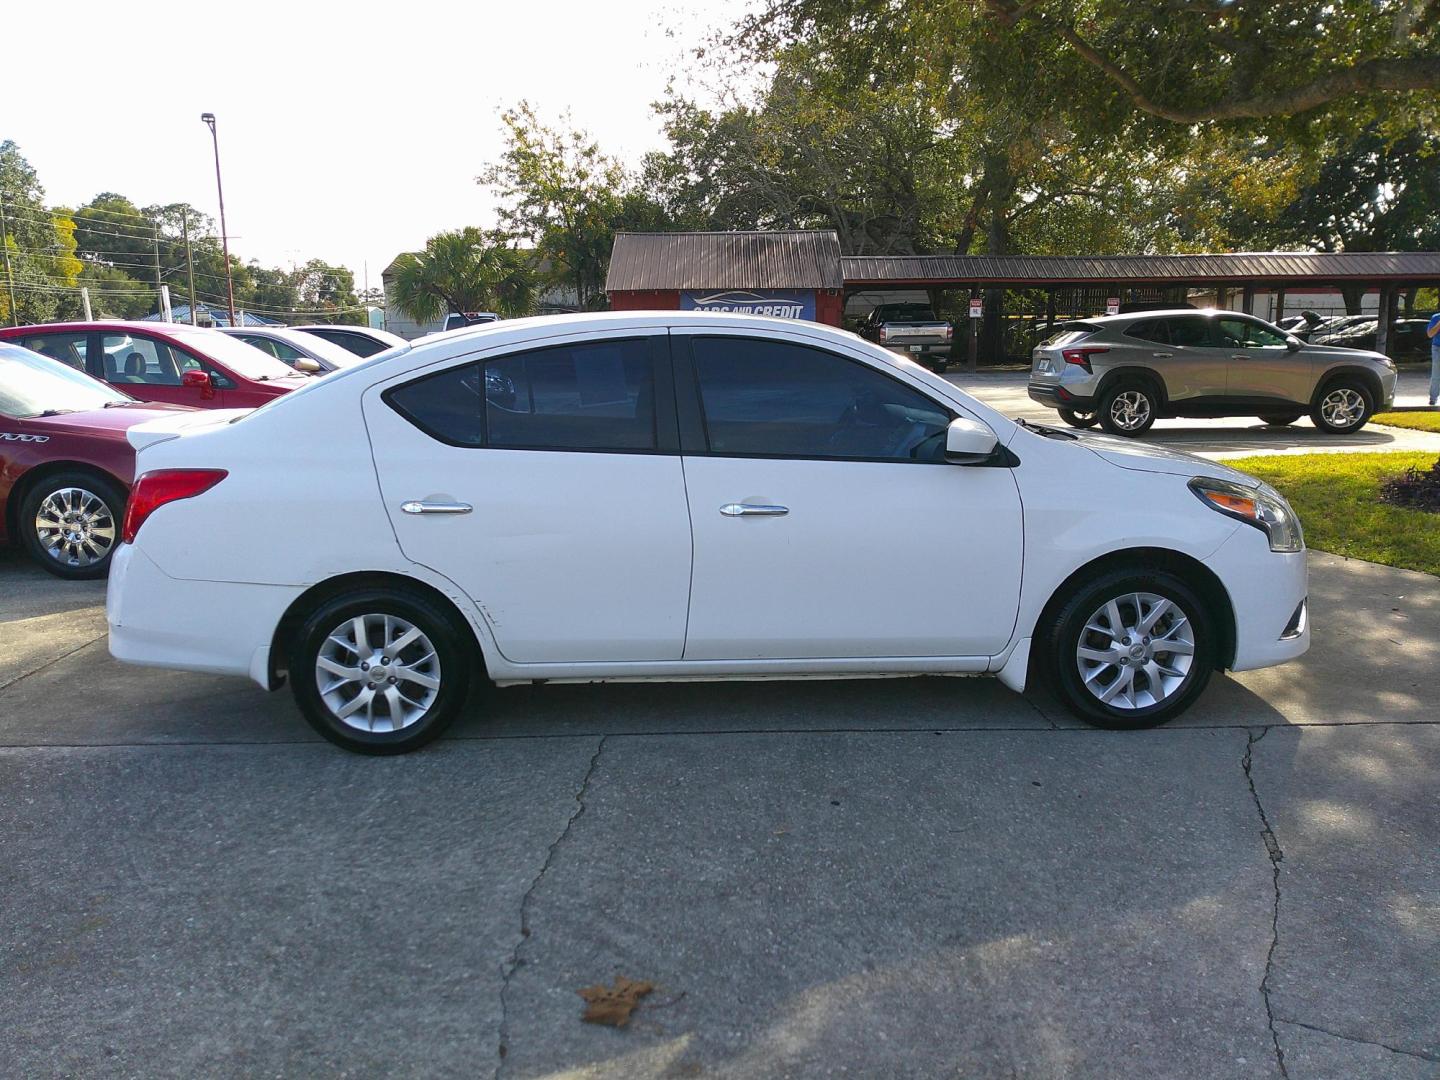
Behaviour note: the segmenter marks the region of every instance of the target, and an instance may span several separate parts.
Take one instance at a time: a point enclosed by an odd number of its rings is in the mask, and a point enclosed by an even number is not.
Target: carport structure
[[[1118,256],[846,256],[841,259],[846,296],[922,289],[930,293],[963,291],[985,301],[981,334],[969,334],[970,360],[1003,360],[1002,320],[1007,317],[1005,290],[1032,290],[1043,299],[1043,313],[1030,304],[1021,304],[1047,332],[1060,318],[1104,314],[1107,299],[1117,298],[1123,303],[1186,303],[1195,291],[1214,295],[1213,305],[1254,312],[1257,294],[1267,293],[1275,297],[1271,319],[1283,318],[1286,293],[1342,292],[1349,307],[1367,292],[1378,293],[1377,350],[1386,352],[1399,297],[1408,290],[1440,285],[1440,252],[1315,253],[1311,252]]]

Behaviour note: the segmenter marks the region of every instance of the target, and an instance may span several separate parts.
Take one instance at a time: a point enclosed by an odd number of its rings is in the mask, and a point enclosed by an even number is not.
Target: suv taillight
[[[886,343],[888,335],[886,327],[882,325],[879,329],[878,338],[879,343]]]
[[[216,485],[228,475],[227,470],[211,469],[171,469],[148,472],[138,478],[132,490],[127,504],[122,527],[122,542],[132,543],[140,528],[154,511],[165,504],[199,495]]]
[[[945,325],[944,336],[945,340],[950,341],[953,337],[953,326],[948,323]]]
[[[1088,373],[1092,372],[1090,360],[1091,355],[1105,353],[1109,351],[1107,347],[1083,347],[1062,350],[1062,355],[1066,363],[1080,366]]]

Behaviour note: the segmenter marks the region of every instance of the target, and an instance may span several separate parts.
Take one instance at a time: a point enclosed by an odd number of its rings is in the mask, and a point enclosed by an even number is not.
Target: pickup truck
[[[863,321],[860,328],[861,336],[891,350],[907,354],[913,359],[928,364],[939,374],[945,371],[950,360],[953,332],[951,324],[936,317],[933,308],[924,303],[879,304]]]

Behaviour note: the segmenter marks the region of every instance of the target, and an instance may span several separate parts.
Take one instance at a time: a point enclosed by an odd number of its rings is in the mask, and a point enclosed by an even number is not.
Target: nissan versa
[[[140,471],[111,571],[107,608],[110,650],[121,661],[248,676],[267,689],[288,678],[303,714],[322,735],[357,752],[394,753],[423,745],[455,719],[477,677],[505,686],[540,681],[992,673],[1018,691],[1038,668],[1076,714],[1102,727],[1137,728],[1168,720],[1197,699],[1213,669],[1243,670],[1286,662],[1307,649],[1306,558],[1297,517],[1274,490],[1225,466],[1143,444],[1013,422],[906,359],[830,327],[742,315],[620,312],[506,321],[435,336],[321,378],[255,411],[177,415],[129,429]],[[944,558],[916,557],[917,530]]]

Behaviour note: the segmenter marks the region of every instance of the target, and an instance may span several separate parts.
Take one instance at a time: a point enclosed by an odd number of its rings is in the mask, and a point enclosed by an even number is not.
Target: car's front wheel
[[[106,575],[118,539],[126,495],[118,485],[96,474],[76,471],[56,473],[32,485],[20,505],[18,521],[24,544],[34,559],[53,575],[68,579],[92,579]]]
[[[1152,426],[1157,416],[1158,401],[1150,386],[1142,382],[1119,383],[1106,391],[1101,397],[1099,413],[1100,422],[1105,431],[1113,435],[1136,436],[1142,434]]]
[[[1115,571],[1078,586],[1054,614],[1040,637],[1051,683],[1064,704],[1081,719],[1103,728],[1132,729],[1158,725],[1186,709],[1204,689],[1214,664],[1216,649],[1214,624],[1201,600],[1185,581],[1168,571]]]
[[[1369,393],[1362,385],[1354,382],[1341,381],[1327,385],[1317,399],[1311,413],[1311,418],[1317,427],[1330,434],[1347,434],[1357,431],[1364,426],[1373,411],[1373,403]]]
[[[319,734],[344,748],[366,754],[399,754],[415,749],[438,737],[455,719],[466,701],[474,658],[468,635],[455,616],[421,594],[388,588],[365,588],[333,597],[312,611],[295,634],[288,661],[294,696],[306,718]]]
[[[1058,414],[1062,421],[1073,428],[1086,429],[1093,427],[1099,422],[1099,416],[1094,413],[1082,413],[1069,409],[1059,409]]]

